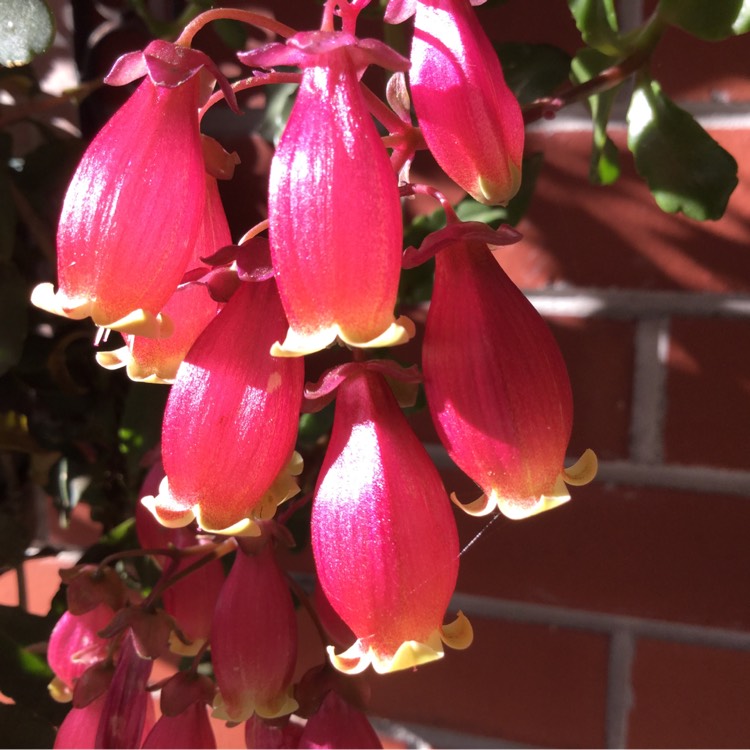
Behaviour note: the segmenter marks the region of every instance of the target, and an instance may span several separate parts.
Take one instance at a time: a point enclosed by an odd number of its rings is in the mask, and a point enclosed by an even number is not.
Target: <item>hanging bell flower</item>
[[[200,335],[180,367],[165,409],[162,436],[162,456],[166,476],[156,497],[145,497],[142,501],[163,525],[181,527],[196,519],[203,530],[227,534],[258,534],[256,521],[273,517],[276,507],[299,490],[294,478],[301,470],[301,458],[294,452],[305,369],[302,360],[272,358],[268,351],[286,323],[273,279],[243,283],[217,316]]]
[[[386,15],[387,22],[398,23],[414,14],[414,30],[410,59],[409,82],[415,113],[429,150],[446,174],[478,201],[490,205],[505,205],[517,192],[520,186],[524,140],[524,124],[519,104],[505,82],[500,63],[468,0],[391,0]]]
[[[173,324],[172,334],[166,338],[155,338],[141,335],[125,334],[126,346],[116,350],[98,352],[95,359],[106,369],[125,367],[131,380],[158,383],[173,383],[179,366],[197,337],[215,316],[222,305],[211,296],[208,286],[202,283],[184,283],[178,287],[163,307],[163,312]],[[230,179],[236,162],[234,156],[224,152],[215,140],[201,136],[206,159],[205,188],[206,198],[197,238],[187,265],[188,270],[203,267],[208,272],[201,259],[211,256],[218,250],[231,244],[231,235],[219,192],[217,178]]]
[[[234,563],[217,602],[211,635],[212,662],[219,693],[214,703],[215,717],[239,723],[256,714],[262,718],[275,718],[291,714],[298,706],[292,695],[292,679],[297,653],[297,627],[295,611],[286,580],[275,559],[271,540],[266,537],[259,540],[241,540]]]
[[[151,749],[158,750],[186,748],[205,748],[213,750],[217,747],[213,730],[208,716],[207,705],[211,703],[215,692],[213,683],[208,677],[185,672],[178,672],[162,686],[160,702],[162,714],[151,730],[141,746],[144,750]]]
[[[454,624],[441,625],[455,586],[458,569],[458,538],[451,507],[439,476],[426,451],[409,426],[382,374],[390,363],[353,363],[331,370],[307,396],[325,394],[338,387],[333,430],[315,492],[311,525],[312,543],[318,577],[327,599],[358,640],[341,655],[329,646],[329,656],[336,669],[350,673],[362,672],[370,664],[380,674],[415,666],[443,657],[443,643],[455,648],[466,648],[472,640],[471,626],[461,612]],[[394,364],[389,374],[397,378],[401,375]]]
[[[513,241],[513,230],[502,228],[497,233],[481,224],[458,222],[430,236],[416,254],[420,261],[437,251],[434,290],[427,319],[423,349],[424,388],[434,424],[450,457],[485,493],[477,500],[463,508],[473,515],[483,515],[497,508],[509,518],[523,518],[559,505],[571,498],[565,484],[581,485],[591,481],[596,472],[596,456],[588,449],[574,466],[564,470],[563,465],[572,428],[573,406],[569,380],[563,357],[546,323],[518,288],[509,279],[488,247]],[[405,265],[410,265],[411,252],[407,250]]]
[[[394,70],[405,70],[409,63],[377,40],[361,40],[343,31],[300,32],[284,44],[271,44],[238,56],[244,63],[252,66],[297,65],[304,69],[296,100],[271,163],[269,195],[269,237],[279,290],[290,327],[283,343],[273,345],[274,356],[297,356],[323,349],[338,339],[355,348],[401,344],[414,334],[413,324],[406,318],[394,319],[403,231],[397,180],[360,90],[359,77],[371,61]]]
[[[45,310],[76,319],[89,317],[100,327],[155,337],[170,335],[172,326],[160,313],[181,280],[198,236],[205,197],[204,163],[199,132],[198,108],[203,94],[203,70],[215,78],[222,78],[209,58],[203,53],[158,40],[150,43],[143,53],[132,53],[119,58],[105,82],[120,86],[143,76],[147,77],[89,145],[67,190],[58,227],[57,242],[59,290],[55,293],[51,284],[39,285],[32,294],[32,302]]]

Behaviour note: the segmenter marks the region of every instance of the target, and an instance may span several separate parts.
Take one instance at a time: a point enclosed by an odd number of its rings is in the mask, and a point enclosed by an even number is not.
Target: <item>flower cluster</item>
[[[210,59],[189,46],[200,25],[221,16],[266,25],[256,13],[214,10],[198,17],[174,44],[159,41],[120,59],[106,81],[116,86],[144,80],[89,146],[68,190],[58,231],[58,291],[48,284],[34,290],[33,301],[51,312],[78,319],[89,315],[101,331],[121,331],[125,345],[96,355],[105,368],[125,367],[131,379],[172,384],[162,421],[161,462],[153,466],[141,493],[136,522],[140,542],[159,573],[148,597],[134,595],[106,563],[67,572],[69,612],[58,623],[48,649],[55,696],[74,703],[58,734],[57,747],[215,747],[207,709],[232,724],[244,723],[248,746],[301,747],[379,746],[348,675],[414,668],[472,643],[472,628],[463,613],[447,616],[458,575],[459,544],[453,507],[437,469],[403,413],[422,383],[435,428],[450,458],[482,489],[480,499],[461,507],[476,516],[498,510],[510,518],[522,518],[568,500],[566,485],[589,482],[597,466],[590,450],[572,469],[563,466],[572,425],[572,398],[564,361],[544,321],[505,274],[493,250],[521,239],[514,229],[460,221],[441,193],[407,179],[415,150],[427,148],[446,174],[478,202],[505,205],[520,187],[524,132],[521,111],[468,0],[391,0],[384,16],[392,24],[415,18],[410,58],[356,32],[357,16],[370,0],[327,0],[320,30],[299,32],[265,25],[287,38],[238,54],[252,74],[230,86]],[[201,115],[222,98],[236,109],[235,92],[291,79],[299,86],[270,168],[267,218],[233,245],[216,179],[231,179],[237,159],[201,133]],[[401,272],[435,257],[436,271],[419,363],[407,368],[371,352],[404,344],[415,336],[415,324],[398,310]],[[317,582],[314,597],[283,572],[283,550],[295,543],[288,521],[303,516],[308,504]],[[446,226],[404,252],[402,200],[418,192],[435,197],[445,208]],[[297,674],[297,599],[313,618],[327,646],[327,665]],[[158,721],[148,685],[153,660],[171,650],[193,660],[162,684]],[[309,420],[335,400],[332,432],[318,435],[306,468],[298,438],[300,415]],[[387,105],[361,82],[371,64],[394,72]],[[325,349],[345,355],[306,384],[305,365],[316,372]],[[197,668],[210,658],[213,680]]]

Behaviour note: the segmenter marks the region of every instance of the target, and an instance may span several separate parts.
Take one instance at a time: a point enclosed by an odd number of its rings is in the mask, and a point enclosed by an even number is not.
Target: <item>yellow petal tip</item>
[[[459,610],[456,619],[452,622],[442,626],[440,630],[440,637],[444,644],[453,649],[458,650],[463,650],[469,647],[473,641],[473,628],[467,617]]]
[[[590,449],[586,449],[579,459],[570,467],[562,471],[563,478],[566,483],[575,486],[582,486],[592,481],[595,477],[598,470],[598,460],[596,454]]]

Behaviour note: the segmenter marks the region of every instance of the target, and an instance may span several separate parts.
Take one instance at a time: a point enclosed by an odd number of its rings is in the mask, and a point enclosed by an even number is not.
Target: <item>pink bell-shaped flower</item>
[[[220,692],[214,704],[215,716],[234,722],[245,721],[254,714],[264,718],[274,718],[292,713],[298,705],[292,696],[292,679],[297,653],[297,626],[294,608],[286,580],[275,559],[271,540],[267,537],[260,540],[241,540],[234,563],[216,605],[211,636],[212,659],[216,681]],[[252,543],[247,552],[242,547]]]
[[[298,65],[304,68],[298,95],[271,164],[269,196],[269,237],[279,290],[290,326],[284,342],[273,346],[275,356],[297,356],[323,349],[337,338],[357,348],[401,344],[413,335],[413,324],[406,318],[394,319],[402,241],[402,222],[397,180],[359,87],[359,76],[371,61],[395,70],[404,70],[409,63],[377,40],[360,40],[345,32],[317,31],[298,33],[285,44],[272,44],[239,56],[245,63],[253,66]]]
[[[204,53],[155,40],[142,52],[123,56],[116,63],[106,82],[120,85],[147,75],[135,92],[102,129],[85,152],[66,194],[57,234],[59,290],[54,294],[52,284],[42,284],[33,291],[32,302],[48,311],[78,319],[90,316],[98,326],[155,337],[169,335],[172,326],[159,314],[181,280],[198,235],[204,204],[204,165],[199,130],[198,108],[202,93],[201,71],[205,68],[219,74]]]
[[[257,534],[256,520],[272,517],[278,504],[299,491],[293,477],[301,471],[301,458],[294,452],[305,369],[301,359],[276,359],[269,354],[270,347],[287,325],[273,279],[243,283],[217,316],[200,335],[180,367],[165,410],[162,437],[162,455],[166,476],[156,497],[142,500],[163,525],[184,526],[196,518],[201,528],[220,534]]]
[[[220,308],[220,303],[213,299],[205,284],[190,283],[179,286],[166,303],[162,311],[172,321],[174,329],[170,337],[162,338],[126,334],[126,346],[116,350],[99,352],[96,356],[98,362],[107,369],[115,369],[126,365],[128,377],[137,381],[168,383],[173,382],[179,366],[197,337],[214,317]],[[210,256],[221,248],[231,244],[231,235],[219,192],[215,169],[205,173],[205,202],[199,231],[187,267],[192,269],[203,265],[201,259]],[[218,144],[203,136],[204,153],[209,147],[215,159],[219,158],[224,166],[221,177],[229,178],[233,172],[235,162],[232,156],[225,154]]]
[[[350,705],[334,691],[329,691],[318,710],[309,718],[300,738],[298,748],[312,749],[379,748],[383,747],[371,724],[363,713]]]
[[[472,641],[471,627],[462,613],[453,624],[441,627],[456,581],[458,569],[458,538],[452,510],[440,478],[424,448],[410,428],[381,372],[387,364],[375,362],[364,364],[352,363],[330,371],[309,395],[313,396],[338,388],[333,429],[315,493],[311,525],[312,544],[319,581],[331,605],[356,636],[357,642],[341,655],[329,647],[330,659],[339,670],[351,673],[361,672],[370,664],[380,673],[411,667],[442,657],[444,644],[463,649]],[[399,378],[398,367],[392,366],[392,375]]]
[[[418,122],[429,149],[446,174],[478,201],[485,204],[506,204],[520,188],[524,135],[524,124],[519,104],[505,82],[500,63],[490,42],[477,20],[468,0],[391,0],[385,20],[402,22],[416,9],[409,76],[411,95]]]
[[[504,272],[487,245],[507,244],[507,237],[480,225],[455,223],[429,237],[420,250],[423,258],[426,245],[437,251],[434,289],[427,320],[423,348],[424,385],[429,408],[439,435],[451,459],[483,489],[484,495],[463,509],[480,516],[497,508],[509,518],[522,518],[558,505],[570,498],[565,484],[586,484],[596,473],[596,457],[589,449],[573,468],[562,468],[572,428],[572,396],[566,367],[559,349],[544,320]]]
[[[98,632],[106,627],[113,618],[114,612],[110,607],[103,603],[83,614],[76,615],[67,610],[57,622],[50,636],[47,652],[48,663],[56,675],[49,687],[53,699],[63,702],[71,700],[74,686],[80,676],[90,667],[106,657],[109,643],[107,639],[99,637]]]

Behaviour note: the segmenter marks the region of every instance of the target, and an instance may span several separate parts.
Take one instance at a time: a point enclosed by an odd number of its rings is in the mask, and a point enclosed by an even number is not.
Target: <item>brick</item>
[[[652,74],[659,80],[670,97],[682,100],[714,102],[743,102],[750,100],[750,83],[744,63],[750,53],[750,38],[745,35],[712,42],[699,39],[675,27],[670,27],[665,31],[654,52],[650,66]],[[643,17],[648,17],[656,8],[657,0],[646,0]]]
[[[746,498],[654,488],[614,487],[598,482],[572,490],[573,499],[564,506],[523,521],[476,519],[460,516],[459,529],[463,552],[457,590],[499,598],[700,625],[742,629],[750,627],[750,580],[738,573],[750,570],[750,553],[745,530],[750,522],[750,506]],[[474,499],[471,494],[463,494],[461,500]]]
[[[576,457],[589,447],[603,460],[627,458],[628,450],[634,355],[634,325],[628,321],[614,321],[595,319],[553,318],[548,322],[559,344],[567,365],[573,393],[574,407],[573,431],[567,455]]]
[[[568,7],[562,3],[550,3],[545,0],[524,0],[524,2],[492,4],[476,7],[477,19],[493,42],[520,42],[538,44],[551,44],[561,48],[572,55],[582,46],[581,38]]]
[[[750,39],[746,34],[717,42],[711,42],[698,39],[677,28],[670,28],[664,35],[653,56],[651,70],[654,77],[659,80],[668,96],[678,101],[713,102],[720,104],[747,102],[750,98],[750,87],[745,62],[750,54]]]
[[[372,693],[370,709],[373,713],[406,722],[412,722],[538,746],[603,747],[608,639],[604,636],[567,630],[557,630],[543,626],[496,621],[474,617],[475,642],[467,651],[447,653],[443,659],[412,671],[370,678]]]
[[[625,129],[613,129],[611,134],[621,150],[623,172],[619,181],[608,187],[590,185],[587,178],[592,135],[586,131],[530,134],[528,150],[543,150],[546,159],[527,214],[519,227],[525,239],[498,254],[504,267],[519,287],[532,289],[561,283],[579,286],[723,292],[742,292],[750,290],[750,256],[746,253],[750,215],[750,141],[745,130],[711,130],[712,136],[738,160],[740,181],[722,221],[702,223],[660,211],[642,180],[636,175],[631,157],[625,147]]]
[[[711,319],[674,319],[671,325],[670,349],[668,358],[667,405],[665,424],[665,459],[670,462],[703,465],[747,470],[749,465],[747,447],[750,443],[750,350],[746,344],[750,339],[750,321]]]
[[[747,697],[750,692],[750,653],[683,644],[644,640],[638,643],[632,677],[634,704],[630,716],[628,747],[695,748],[705,747],[722,748],[747,747],[750,743],[750,713],[747,709]]]

